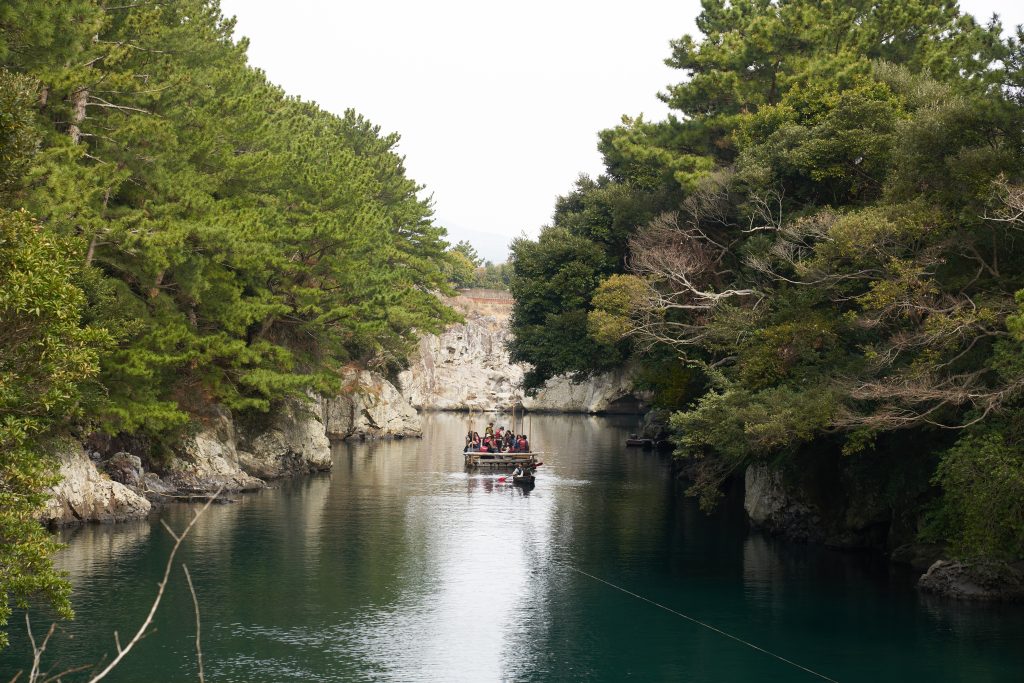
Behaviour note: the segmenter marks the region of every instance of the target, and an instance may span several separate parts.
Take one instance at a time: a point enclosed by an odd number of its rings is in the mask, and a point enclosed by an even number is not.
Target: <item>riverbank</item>
[[[839,469],[827,473],[828,462],[797,474],[762,463],[748,466],[741,476],[731,477],[722,484],[728,495],[741,497],[743,509],[751,528],[788,544],[816,546],[853,554],[868,554],[881,558],[915,577],[914,584],[921,592],[948,599],[979,602],[1024,602],[1024,561],[977,561],[956,559],[950,549],[940,544],[922,542],[917,524],[921,524],[928,491],[921,489],[919,499],[885,497],[883,486],[851,485],[852,473],[842,471],[848,464],[837,460]],[[673,472],[689,486],[694,482],[693,469],[701,464],[676,460]]]
[[[462,415],[427,412],[421,439],[333,442],[331,471],[287,480],[208,510],[181,552],[200,598],[206,680],[271,680],[283,683],[329,680],[518,680],[526,670],[537,683],[578,679],[793,681],[805,673],[577,572],[582,571],[839,680],[1015,681],[1024,666],[1024,613],[1018,607],[961,603],[914,592],[912,574],[873,555],[788,543],[748,527],[742,496],[733,496],[709,516],[673,482],[670,457],[623,446],[635,422],[630,418],[535,414],[533,428],[538,447],[549,452],[530,493],[463,470],[461,450],[448,448],[464,434]],[[166,506],[148,521],[70,529],[61,536],[70,545],[56,562],[72,572],[77,620],[61,625],[45,661],[90,664],[114,650],[112,633],[139,624],[151,600],[171,541],[159,521],[179,530],[191,517],[194,506]],[[156,618],[155,630],[125,662],[114,683],[154,679],[196,680],[192,599],[178,568]],[[14,618],[13,645],[0,656],[0,671],[13,672],[27,660],[23,621]]]
[[[193,428],[171,447],[171,453],[159,454],[157,445],[132,437],[91,441],[82,446],[72,444],[59,454],[61,477],[41,517],[45,525],[56,526],[94,522],[119,522],[147,517],[155,507],[175,501],[204,499],[219,491],[228,494],[264,489],[274,481],[331,469],[330,444],[332,440],[358,439],[364,440],[418,437],[423,433],[419,416],[389,381],[369,371],[351,370],[345,375],[342,393],[331,397],[315,396],[306,401],[282,401],[265,414],[237,416],[222,406],[210,405],[194,417]]]

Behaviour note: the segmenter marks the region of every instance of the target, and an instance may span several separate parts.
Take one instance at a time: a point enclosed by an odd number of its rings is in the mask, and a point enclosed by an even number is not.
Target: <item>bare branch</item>
[[[140,108],[123,105],[114,104],[103,99],[93,94],[90,93],[88,102],[86,106],[97,106],[103,108],[110,108],[123,111],[129,111],[152,115],[157,115],[148,110]]]
[[[204,674],[201,644],[201,631],[200,608],[195,589],[187,566],[183,562],[182,568],[185,575],[192,599],[196,618],[196,647],[198,667],[198,674],[200,683],[204,683]]]
[[[171,534],[176,540],[169,554],[162,580],[158,585],[158,592],[144,621],[132,639],[126,644],[103,670],[90,679],[89,683],[96,683],[107,676],[144,636],[151,623],[164,594],[175,557],[183,542],[201,516],[219,496],[223,489],[221,488],[210,498],[200,511],[200,515],[195,515],[179,536],[171,532]]]

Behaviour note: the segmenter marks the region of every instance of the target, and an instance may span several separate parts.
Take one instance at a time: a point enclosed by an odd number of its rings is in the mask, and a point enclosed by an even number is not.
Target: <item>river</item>
[[[534,448],[547,451],[533,491],[497,482],[496,474],[464,472],[460,447],[467,418],[451,414],[425,415],[423,440],[335,445],[333,473],[282,483],[272,490],[237,496],[235,504],[215,505],[200,519],[179,556],[191,571],[201,605],[203,657],[206,681],[815,681],[1019,681],[1024,679],[1024,607],[967,605],[916,594],[912,575],[871,556],[777,542],[749,529],[735,495],[708,517],[672,481],[668,457],[622,446],[631,421],[583,416],[528,417]],[[58,563],[71,574],[77,618],[56,632],[43,662],[57,670],[113,656],[115,629],[124,643],[147,612],[172,541],[155,520],[112,527],[94,526],[69,531]],[[154,628],[107,681],[197,681],[194,612],[183,573],[175,569]],[[22,614],[11,618],[12,646],[0,656],[1,681],[29,663]],[[160,515],[172,528],[183,529],[195,507],[175,504]],[[36,614],[36,631],[43,631],[45,614]]]

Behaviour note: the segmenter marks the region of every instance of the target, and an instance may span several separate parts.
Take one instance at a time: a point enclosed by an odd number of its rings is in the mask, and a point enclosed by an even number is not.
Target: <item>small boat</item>
[[[531,473],[526,473],[522,475],[514,475],[511,482],[515,485],[526,487],[533,487],[535,484],[535,475]]]
[[[653,448],[655,445],[654,439],[640,437],[636,434],[630,434],[630,437],[626,439],[626,446],[631,447]]]

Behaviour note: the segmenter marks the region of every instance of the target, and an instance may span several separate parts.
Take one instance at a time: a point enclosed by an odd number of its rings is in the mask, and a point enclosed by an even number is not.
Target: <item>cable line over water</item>
[[[752,643],[690,616],[603,579],[560,561],[553,560],[554,563],[615,589],[637,599],[641,600],[716,633],[806,672],[823,680],[833,683],[839,683],[836,680],[800,664]]]

